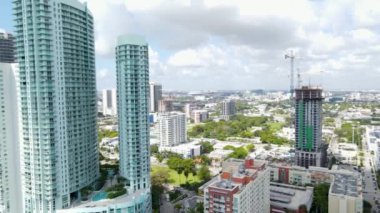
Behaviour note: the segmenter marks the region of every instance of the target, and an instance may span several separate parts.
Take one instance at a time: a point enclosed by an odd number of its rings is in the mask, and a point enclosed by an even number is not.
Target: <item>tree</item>
[[[174,205],[174,208],[178,210],[178,211],[182,208],[182,204],[180,203],[178,203]]]
[[[223,147],[223,150],[235,150],[235,147],[231,145],[227,145]]]
[[[196,204],[196,208],[195,208],[197,213],[203,213],[204,211],[204,203],[202,202],[200,202]]]
[[[255,147],[254,144],[250,144],[246,145],[246,148],[248,152],[250,152],[254,151]]]
[[[155,145],[151,145],[150,148],[151,155],[159,153],[159,150],[158,145],[154,144]]]
[[[210,180],[211,176],[210,170],[209,170],[208,166],[203,165],[198,171],[197,173],[200,180],[201,179],[202,181],[206,181]]]
[[[248,154],[247,150],[243,147],[237,147],[239,148],[235,148],[233,153],[230,154],[229,157],[238,159],[242,159],[246,158],[246,157]]]
[[[168,182],[169,177],[169,173],[168,170],[158,170],[154,172],[151,176],[151,181],[153,185],[163,185],[163,184]]]
[[[201,160],[201,164],[204,165],[210,165],[211,164],[211,160],[208,156],[204,155],[202,155],[200,156]]]
[[[313,208],[315,212],[327,213],[328,211],[328,196],[330,185],[325,183],[321,183],[323,184],[318,184],[314,186],[313,203]]]
[[[184,159],[186,160],[182,160],[183,170],[184,174],[186,178],[186,183],[187,181],[188,176],[191,172],[193,174],[197,173],[195,171],[195,165],[192,159]]]
[[[201,142],[201,150],[202,154],[209,153],[213,151],[214,149],[212,144],[208,141],[203,141],[205,142]]]

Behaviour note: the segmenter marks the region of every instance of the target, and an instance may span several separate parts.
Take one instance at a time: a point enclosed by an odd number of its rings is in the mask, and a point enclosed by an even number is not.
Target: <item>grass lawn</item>
[[[185,184],[186,182],[186,178],[184,174],[178,175],[178,173],[176,171],[172,170],[167,167],[159,166],[152,166],[152,170],[151,173],[153,173],[159,170],[167,170],[169,173],[169,183],[174,184],[172,185],[178,186],[181,184]],[[190,173],[187,179],[187,182],[191,183],[200,182],[198,176],[194,176],[191,174]]]

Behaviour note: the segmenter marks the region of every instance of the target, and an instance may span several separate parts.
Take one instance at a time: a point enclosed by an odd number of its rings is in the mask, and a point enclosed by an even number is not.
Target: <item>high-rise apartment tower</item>
[[[173,146],[181,144],[186,142],[186,118],[185,113],[179,112],[169,112],[167,113],[163,113],[159,115],[158,120],[160,146]]]
[[[20,202],[21,192],[20,182],[21,174],[20,176],[19,147],[18,117],[19,118],[17,86],[18,82],[18,74],[17,65],[14,61],[14,41],[12,35],[5,33],[0,33],[0,113],[0,191],[0,212],[4,213],[21,212]]]
[[[106,89],[102,91],[102,111],[103,115],[110,115],[112,116],[117,115],[117,100],[116,89]]]
[[[127,188],[128,194],[134,194],[135,200],[134,212],[151,212],[150,179],[150,155],[148,111],[149,103],[149,68],[148,45],[143,37],[135,35],[125,35],[119,37],[116,49],[117,96],[119,129],[120,153],[120,174],[128,180]]]
[[[159,110],[159,103],[162,98],[162,86],[163,85],[152,82],[150,82],[149,86],[150,90],[150,112],[158,112]]]
[[[99,177],[99,164],[96,121],[97,111],[96,80],[94,50],[93,18],[86,5],[76,0],[59,0],[41,1],[13,0],[15,21],[17,60],[19,64],[19,79],[21,121],[20,126],[21,173],[24,212],[54,212],[58,209],[67,208],[80,197],[80,189],[93,183]]]
[[[0,33],[0,62],[3,63],[15,63],[15,44],[14,46],[15,41],[14,41],[15,39],[13,35],[9,33],[1,32]]]

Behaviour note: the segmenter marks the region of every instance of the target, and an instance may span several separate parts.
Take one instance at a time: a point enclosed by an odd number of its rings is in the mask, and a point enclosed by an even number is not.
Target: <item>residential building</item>
[[[208,156],[211,160],[211,166],[216,167],[221,167],[223,162],[230,154],[234,152],[233,150],[216,149],[212,151],[208,154]]]
[[[227,120],[229,120],[231,116],[232,116],[236,114],[236,110],[235,103],[233,100],[225,100],[227,101],[223,101],[221,105],[221,118]]]
[[[201,145],[198,143],[200,142],[194,141],[196,142],[186,143],[181,144],[174,146],[159,146],[159,150],[160,152],[164,151],[168,151],[176,153],[181,155],[185,158],[190,158],[201,155]]]
[[[0,109],[0,162],[0,212],[5,213],[22,212],[21,203],[20,204],[21,196],[20,152],[19,145],[19,131],[18,122],[20,122],[19,118],[18,81],[18,65],[14,63],[14,41],[10,34],[0,33]]]
[[[118,97],[118,114],[120,147],[120,173],[129,183],[127,187],[128,194],[134,197],[130,202],[135,202],[135,208],[133,212],[151,212],[150,177],[150,148],[148,114],[149,116],[149,68],[148,45],[143,37],[136,35],[125,35],[119,37],[116,49],[116,65]]]
[[[199,123],[203,122],[209,118],[209,115],[207,110],[193,110],[192,112],[194,123],[198,124]]]
[[[15,23],[17,58],[19,65],[20,121],[21,176],[23,199],[18,200],[19,205],[23,205],[23,212],[54,212],[58,209],[67,208],[80,196],[80,189],[93,183],[99,176],[99,159],[97,136],[97,102],[94,48],[93,18],[87,6],[76,0],[61,0],[41,1],[13,0]]]
[[[330,187],[329,192],[328,212],[341,213],[359,213],[363,212],[363,196],[361,186],[361,180],[360,176],[337,174],[333,176],[333,181]]]
[[[113,116],[117,115],[117,96],[116,89],[106,89],[102,91],[102,114],[104,115],[108,115]]]
[[[296,130],[295,138],[296,142],[295,146],[296,150],[295,155],[297,165],[305,167],[314,166],[319,166],[319,167],[324,165],[324,159],[323,150],[324,148],[322,140],[322,104],[323,98],[322,94],[322,90],[323,89],[305,86],[295,90],[296,96],[296,103],[295,105],[296,109],[295,118],[296,116],[295,125]]]
[[[357,161],[358,147],[356,144],[348,143],[334,143],[330,144],[329,148],[334,157],[340,162],[345,163],[343,164],[357,165]]]
[[[162,85],[154,82],[150,82],[149,86],[150,90],[149,93],[150,91],[150,112],[158,112],[159,108],[159,102],[162,98]]]
[[[194,108],[193,104],[189,103],[185,104],[184,110],[187,118],[191,118],[192,116],[192,111]]]
[[[233,159],[229,159],[224,162],[222,172],[216,180],[214,179],[210,181],[213,183],[206,183],[207,186],[204,189],[204,212],[208,213],[221,212],[231,213],[246,212],[254,212],[261,213],[270,211],[270,193],[269,170],[265,161],[249,159],[243,160]]]
[[[168,99],[164,100],[159,100],[158,111],[159,112],[161,113],[173,111],[173,101]]]
[[[330,169],[322,167],[315,167],[311,166],[307,168],[295,165],[285,164],[287,163],[269,163],[270,175],[270,180],[273,182],[302,186],[311,184],[312,185],[323,183],[332,183],[332,175],[339,174],[346,174],[351,175],[355,172],[340,167],[335,165]]]
[[[149,125],[148,121],[149,109],[149,68],[148,45],[143,37],[136,35],[124,35],[118,37],[116,51],[116,62],[117,84],[118,95],[117,99],[118,115],[119,139],[119,164],[120,175],[126,179],[125,185],[126,193],[111,199],[107,199],[107,190],[102,190],[93,196],[89,201],[80,203],[72,208],[58,211],[58,213],[114,213],[119,212],[138,213],[142,212],[147,213],[152,212],[150,185],[149,132]],[[102,145],[107,144],[110,148],[116,146],[117,140],[101,141]]]
[[[276,183],[271,182],[270,187],[270,203],[271,213],[298,213],[303,206],[307,211],[304,212],[310,212],[313,200],[313,187],[307,186],[308,187],[290,185],[286,184]]]
[[[15,38],[12,34],[4,32],[0,32],[0,63],[14,63],[16,62],[15,53],[15,47],[14,42],[15,44]]]
[[[178,112],[171,112],[167,113],[164,113],[159,115],[158,119],[159,137],[160,142],[160,146],[175,146],[179,144],[187,142],[186,141],[186,118],[184,113]]]

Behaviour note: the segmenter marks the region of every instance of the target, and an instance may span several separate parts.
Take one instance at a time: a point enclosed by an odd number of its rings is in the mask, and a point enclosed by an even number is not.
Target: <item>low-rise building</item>
[[[330,150],[337,160],[345,164],[356,165],[357,163],[358,148],[356,144],[348,143],[336,143],[336,145],[332,147],[330,147]]]
[[[208,154],[208,157],[212,160],[211,165],[215,167],[219,167],[222,166],[223,161],[232,153],[233,153],[233,150],[224,150],[218,149],[213,151]]]
[[[219,176],[218,180],[216,182],[215,180],[204,189],[204,212],[208,213],[219,212],[231,213],[244,212],[256,212],[261,213],[270,211],[269,179],[269,171],[266,161],[249,159],[243,160],[229,159],[224,162],[222,172]]]
[[[312,167],[306,168],[294,165],[283,163],[269,163],[270,175],[270,180],[274,182],[303,186],[306,185],[312,185],[322,183],[332,183],[332,175],[338,174],[342,174],[353,175],[355,172],[340,168],[336,165],[332,167],[332,169],[325,168],[321,167]]]
[[[299,212],[299,209],[303,207],[309,212],[311,208],[313,200],[313,187],[307,187],[297,186],[285,184],[275,183],[270,183],[270,205],[272,213],[295,213]]]
[[[159,146],[159,150],[160,152],[167,151],[173,152],[181,155],[185,158],[190,158],[201,155],[201,145],[197,142],[193,142],[189,143],[186,143],[174,146]]]
[[[329,193],[328,212],[341,213],[359,213],[363,212],[363,196],[361,190],[361,179],[359,176],[339,174],[335,174],[333,177],[333,181],[330,188]]]

